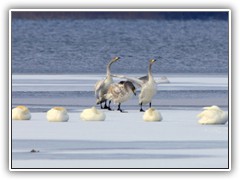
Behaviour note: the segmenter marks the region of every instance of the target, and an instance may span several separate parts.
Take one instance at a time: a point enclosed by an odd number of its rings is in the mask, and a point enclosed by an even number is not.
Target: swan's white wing
[[[95,85],[95,95],[98,100],[99,97],[99,92],[102,88],[104,85],[104,80],[102,80],[98,81]]]
[[[147,82],[149,78],[148,79],[148,75],[138,78],[140,80],[144,82],[145,84]]]
[[[116,84],[113,86],[112,87],[112,94],[113,94],[115,98],[121,93],[122,93],[122,89],[120,85]]]
[[[126,79],[130,81],[138,86],[142,87],[144,83],[143,81],[137,78],[134,78],[130,77],[132,78],[122,75],[111,74],[111,76],[119,78],[123,78]]]
[[[121,89],[118,84],[113,84],[111,85],[110,86],[106,95],[105,94],[105,98],[107,98],[109,100],[114,100],[115,101],[117,97],[118,99],[119,94],[121,93]]]

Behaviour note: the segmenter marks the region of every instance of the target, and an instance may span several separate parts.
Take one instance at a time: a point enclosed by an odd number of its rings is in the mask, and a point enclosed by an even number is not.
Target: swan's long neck
[[[115,60],[112,60],[108,63],[107,68],[107,74],[106,75],[108,80],[111,81],[112,81],[111,73],[110,68],[112,64],[114,61]]]
[[[152,63],[149,63],[148,72],[148,80],[151,81],[153,80],[152,69]]]
[[[112,64],[114,61],[115,60],[112,60],[108,63],[107,68],[107,76],[110,76],[111,73],[110,68]]]

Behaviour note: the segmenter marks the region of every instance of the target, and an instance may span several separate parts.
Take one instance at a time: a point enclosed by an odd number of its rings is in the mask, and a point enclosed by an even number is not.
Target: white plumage
[[[80,117],[82,120],[89,121],[104,121],[106,117],[105,113],[101,112],[102,111],[97,110],[95,106],[92,106],[94,107],[88,109],[84,109],[82,113],[81,112]]]
[[[120,59],[119,57],[116,57],[114,58],[108,63],[107,68],[106,78],[103,80],[98,81],[95,85],[95,95],[97,99],[96,103],[98,104],[102,104],[101,103],[106,101],[105,97],[103,96],[106,94],[109,87],[113,82],[113,80],[111,76],[110,68],[112,64],[113,63]]]
[[[31,119],[31,115],[29,109],[25,106],[18,106],[13,109],[12,110],[12,120],[29,120]]]
[[[64,122],[68,121],[69,117],[66,109],[62,107],[54,107],[48,111],[46,116],[48,121],[51,122]]]
[[[203,107],[204,111],[197,115],[200,119],[198,122],[200,124],[225,124],[228,120],[228,113],[223,111],[217,106],[213,106],[209,107]]]
[[[121,103],[126,101],[131,98],[134,93],[135,95],[135,88],[133,84],[129,81],[121,81],[120,83],[112,84],[109,88],[107,94],[105,95],[108,100],[112,100],[115,103]]]
[[[148,71],[148,75],[140,78],[132,78],[121,75],[112,75],[113,77],[124,78],[134,83],[138,86],[141,87],[141,91],[139,95],[139,105],[141,106],[140,111],[145,111],[142,109],[142,105],[145,104],[149,103],[150,108],[151,106],[151,102],[154,95],[156,94],[157,90],[156,82],[154,80],[152,73],[152,65],[156,60],[153,59],[149,61]]]
[[[163,76],[159,78],[155,78],[155,82],[158,84],[165,84],[170,83],[169,79],[165,76]]]
[[[139,95],[139,104],[144,104],[151,103],[153,96],[156,94],[157,90],[156,84],[154,80],[152,79],[150,80],[149,80],[145,83],[142,85],[141,91]]]
[[[122,105],[120,104],[130,99],[134,93],[136,95],[135,89],[136,91],[136,89],[132,82],[128,81],[121,81],[121,82],[113,84],[111,84],[105,96],[106,99],[110,101],[113,101],[115,104],[118,103],[118,110],[122,112],[123,112],[120,106]]]
[[[143,116],[143,120],[146,121],[152,122],[157,121],[161,121],[163,119],[160,113],[160,112],[153,108],[150,108],[146,110]]]

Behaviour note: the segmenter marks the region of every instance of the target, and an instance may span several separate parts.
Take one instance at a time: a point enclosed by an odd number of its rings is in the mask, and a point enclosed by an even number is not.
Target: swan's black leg
[[[150,101],[149,106],[151,109],[151,103]]]
[[[140,105],[141,109],[140,107],[140,112],[144,112],[144,110],[142,108],[142,102]]]
[[[108,109],[107,102],[107,100],[105,100],[105,102],[104,109]]]
[[[111,102],[111,99],[109,102],[108,110],[112,110],[110,106]]]
[[[121,112],[123,112],[121,108],[120,109],[121,103],[118,104],[118,109],[117,110]]]

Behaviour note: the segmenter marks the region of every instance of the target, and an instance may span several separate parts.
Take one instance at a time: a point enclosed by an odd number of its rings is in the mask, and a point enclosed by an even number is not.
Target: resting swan
[[[29,109],[25,106],[17,106],[16,108],[12,109],[12,120],[29,120],[31,119],[31,115]]]
[[[146,121],[151,121],[149,122],[157,121],[161,121],[162,119],[162,115],[161,117],[160,111],[159,113],[156,109],[152,108],[148,108],[150,109],[147,109],[143,116],[143,120]]]
[[[89,121],[104,121],[106,117],[105,113],[101,112],[102,111],[97,110],[95,106],[92,106],[94,107],[88,109],[84,109],[82,113],[81,112],[80,117],[82,120]]]
[[[95,85],[95,96],[97,99],[96,104],[100,104],[102,110],[103,108],[106,109],[112,110],[110,108],[110,103],[112,102],[109,102],[109,106],[106,105],[107,101],[104,96],[106,94],[109,87],[113,82],[113,80],[111,76],[110,68],[113,63],[120,59],[120,57],[116,57],[114,58],[108,63],[106,73],[106,78],[103,80],[98,81]],[[102,108],[102,103],[105,102],[105,106],[103,107]]]
[[[61,107],[54,107],[48,111],[46,116],[48,121],[51,122],[67,122],[69,118],[68,113],[67,115],[67,110],[65,108]]]
[[[138,78],[140,79],[134,78],[130,78],[125,76],[119,75],[111,75],[114,77],[124,78],[136,84],[141,87],[141,91],[139,95],[139,99],[140,111],[143,112],[142,105],[145,104],[149,103],[149,107],[151,107],[151,102],[154,95],[156,94],[157,90],[156,82],[154,80],[152,73],[152,65],[156,60],[153,59],[149,61],[148,71],[148,75],[146,77]]]
[[[136,89],[132,82],[128,81],[120,81],[120,82],[115,84],[111,84],[108,90],[106,96],[105,94],[105,98],[109,100],[109,101],[113,101],[115,104],[118,103],[118,109],[120,112],[124,112],[123,111],[120,106],[122,105],[120,104],[126,101],[131,98],[133,94],[136,95]]]
[[[203,107],[204,111],[197,115],[200,119],[201,118],[198,122],[200,124],[204,124],[202,125],[209,124],[225,124],[228,120],[228,113],[223,111],[217,106],[213,106],[209,107]]]

